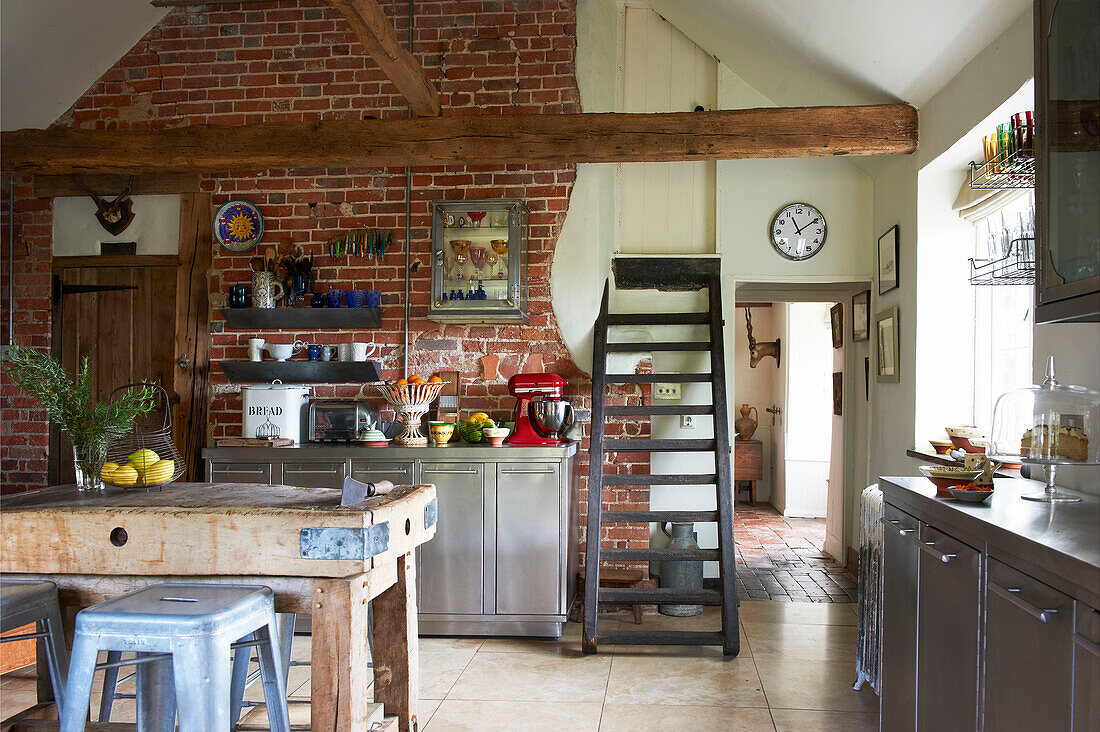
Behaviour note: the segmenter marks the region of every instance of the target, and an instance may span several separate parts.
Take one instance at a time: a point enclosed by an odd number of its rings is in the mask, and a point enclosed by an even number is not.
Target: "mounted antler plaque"
[[[778,338],[772,342],[758,343],[754,337],[751,319],[751,308],[745,307],[745,314],[749,348],[750,360],[750,367],[755,368],[762,359],[766,357],[771,356],[775,358],[777,369],[779,365],[781,353],[781,344]]]
[[[131,176],[125,190],[114,199],[108,200],[99,196],[81,182],[77,175],[72,175],[74,182],[89,195],[96,204],[97,208],[95,216],[102,227],[111,234],[116,236],[122,233],[132,222],[134,217],[132,200],[128,198],[133,185],[133,176]]]

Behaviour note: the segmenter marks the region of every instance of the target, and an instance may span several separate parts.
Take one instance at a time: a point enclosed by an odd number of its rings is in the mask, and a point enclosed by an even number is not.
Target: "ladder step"
[[[603,444],[603,452],[702,452],[709,451],[713,452],[716,448],[716,443],[714,439],[604,439]]]
[[[600,519],[602,523],[638,523],[661,522],[718,522],[718,511],[692,511],[658,510],[656,511],[601,511]]]
[[[671,325],[694,324],[707,324],[711,321],[709,312],[692,312],[690,313],[658,313],[636,314],[607,314],[607,325]]]
[[[657,630],[650,631],[628,630],[612,630],[610,631],[600,631],[598,638],[600,643],[623,645],[724,645],[725,637],[722,632],[700,631],[679,631]]]
[[[664,474],[630,475],[604,474],[602,482],[604,486],[623,485],[705,485],[717,483],[717,476],[714,472],[706,474]]]
[[[643,353],[657,351],[679,352],[696,351],[709,351],[712,345],[708,342],[632,342],[630,343],[606,343],[606,351],[610,353]]]
[[[641,603],[722,605],[722,593],[717,590],[678,588],[641,589],[633,588],[606,588],[601,587],[598,591],[598,601],[602,603],[621,603],[628,604]]]
[[[720,557],[720,551],[716,549],[685,549],[651,548],[625,549],[601,548],[601,561],[718,561]]]
[[[605,416],[656,415],[668,415],[675,416],[688,414],[695,415],[714,415],[714,407],[710,405],[670,405],[666,406],[640,405],[638,406],[605,406],[604,411]]]
[[[710,373],[663,373],[661,374],[607,374],[605,378],[605,384],[646,383],[690,383],[709,382],[713,379]]]

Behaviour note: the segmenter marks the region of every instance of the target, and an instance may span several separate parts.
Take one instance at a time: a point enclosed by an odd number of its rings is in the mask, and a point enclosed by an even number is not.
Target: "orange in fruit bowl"
[[[408,384],[421,384],[426,383],[424,379],[416,375],[414,375],[408,378]]]

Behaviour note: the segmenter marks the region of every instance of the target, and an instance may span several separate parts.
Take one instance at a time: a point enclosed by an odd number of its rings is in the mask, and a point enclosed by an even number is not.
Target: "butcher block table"
[[[18,579],[48,579],[58,584],[62,606],[79,609],[154,583],[177,581],[267,585],[273,590],[276,612],[312,614],[311,730],[366,730],[380,702],[386,715],[396,715],[402,732],[416,732],[419,677],[415,565],[412,550],[435,536],[437,511],[436,490],[432,485],[408,486],[353,506],[340,506],[340,490],[234,483],[174,483],[157,490],[107,490],[81,493],[73,486],[52,487],[4,498],[0,515],[0,573]],[[373,600],[374,692],[369,691],[368,607]]]

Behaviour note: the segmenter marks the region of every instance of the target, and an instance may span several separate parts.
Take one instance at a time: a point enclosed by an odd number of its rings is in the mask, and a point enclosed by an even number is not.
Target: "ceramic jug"
[[[737,438],[741,440],[749,440],[752,436],[757,428],[758,424],[758,420],[749,416],[750,412],[756,412],[756,407],[751,407],[747,404],[743,404],[740,409],[741,417],[734,422],[734,426]]]
[[[276,300],[283,296],[283,287],[274,273],[262,270],[253,272],[252,279],[252,307],[270,309],[275,307]]]

